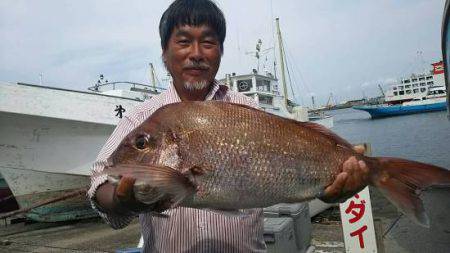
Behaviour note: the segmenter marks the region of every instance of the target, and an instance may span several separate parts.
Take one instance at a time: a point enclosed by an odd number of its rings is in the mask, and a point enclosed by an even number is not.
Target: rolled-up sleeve
[[[87,194],[92,206],[107,223],[111,225],[112,228],[117,229],[122,228],[126,226],[131,222],[134,217],[132,216],[121,216],[103,212],[101,210],[97,204],[95,197],[98,187],[107,181],[107,176],[101,174],[107,164],[108,159],[125,137],[136,127],[136,123],[135,123],[127,117],[125,117],[120,120],[115,129],[101,150],[97,158],[92,167],[91,184]]]

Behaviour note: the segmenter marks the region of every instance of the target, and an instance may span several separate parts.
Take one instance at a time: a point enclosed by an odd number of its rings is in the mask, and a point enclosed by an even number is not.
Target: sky
[[[379,84],[385,89],[399,78],[430,70],[430,64],[442,60],[440,43],[442,17],[445,0],[325,0],[317,1],[295,0],[215,0],[223,11],[227,22],[227,35],[224,46],[225,50],[217,78],[223,78],[226,73],[247,74],[258,67],[253,53],[257,40],[262,39],[262,50],[266,49],[260,60],[260,71],[266,70],[273,73],[273,60],[279,62],[278,53],[271,48],[276,47],[274,18],[279,17],[290,77],[289,96],[304,106],[311,106],[311,96],[315,96],[317,104],[326,104],[331,94],[336,102],[380,95]],[[41,75],[43,85],[79,90],[85,90],[96,82],[100,73],[110,81],[130,81],[150,84],[149,63],[153,63],[160,81],[164,80],[167,74],[161,60],[161,51],[158,27],[160,17],[172,1],[167,0],[125,1],[114,0],[102,1],[69,0],[47,1],[1,0],[0,8],[0,81],[21,82],[39,84]]]

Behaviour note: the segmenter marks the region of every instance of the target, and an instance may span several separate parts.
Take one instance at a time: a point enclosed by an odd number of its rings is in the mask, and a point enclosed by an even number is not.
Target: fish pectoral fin
[[[160,200],[167,200],[171,202],[170,208],[173,208],[177,206],[187,197],[191,195],[195,192],[195,187],[187,177],[177,170],[165,166],[155,167],[148,171],[145,177],[139,178],[136,181],[134,188],[136,199],[144,203],[154,203]]]
[[[145,180],[143,180],[137,179],[134,185],[134,195],[136,199],[143,203],[148,205],[153,204],[162,199],[165,195],[165,193],[158,188],[150,184]]]
[[[168,201],[172,203],[171,207],[178,205],[187,197],[191,195],[195,192],[195,188],[191,181],[187,177],[177,170],[166,166],[152,165],[117,165],[103,172],[108,175],[108,179],[113,183],[117,183],[121,178],[123,176],[131,177],[135,179],[133,189],[136,200],[146,204],[153,204],[159,201]]]

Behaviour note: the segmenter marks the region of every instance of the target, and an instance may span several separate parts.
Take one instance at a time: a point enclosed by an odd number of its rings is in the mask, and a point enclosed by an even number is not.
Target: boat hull
[[[0,213],[2,213],[12,211],[18,209],[18,205],[12,193],[3,177],[2,177],[0,173]]]
[[[379,106],[381,105],[369,106],[354,106],[353,109],[365,111],[370,114],[372,118],[378,118],[396,116],[411,114],[428,112],[439,111],[443,111],[447,110],[445,102],[441,102],[437,103],[417,105],[395,105],[389,106],[385,105]]]
[[[90,169],[99,151],[113,131],[118,120],[114,110],[119,104],[126,109],[125,115],[136,105],[141,102],[138,101],[91,93],[73,91],[28,85],[0,83],[0,171],[18,203],[20,208],[25,208],[40,201],[59,196],[76,188],[89,186]],[[85,197],[79,197],[34,209],[28,214],[29,218],[39,221],[57,221],[78,219],[96,216]]]

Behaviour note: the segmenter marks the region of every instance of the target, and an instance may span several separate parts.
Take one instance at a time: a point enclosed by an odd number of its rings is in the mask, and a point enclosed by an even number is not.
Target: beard
[[[201,80],[203,81],[193,82],[185,82],[184,84],[184,88],[188,90],[200,90],[205,89],[209,85],[207,81],[205,80]]]

